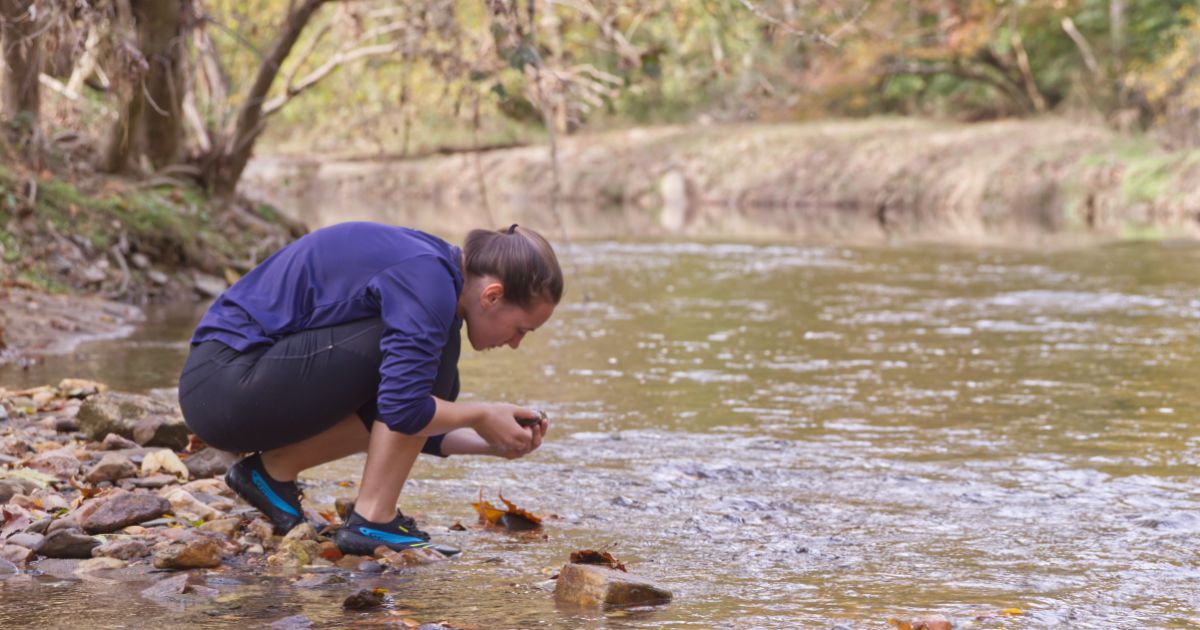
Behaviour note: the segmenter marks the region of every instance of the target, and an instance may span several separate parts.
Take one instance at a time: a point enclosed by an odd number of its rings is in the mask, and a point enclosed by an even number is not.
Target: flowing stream
[[[728,244],[599,242],[577,245],[565,254],[569,293],[548,326],[527,338],[521,349],[464,354],[460,365],[466,399],[511,401],[544,409],[553,421],[546,445],[527,459],[457,458],[421,461],[401,502],[434,536],[467,550],[459,560],[388,576],[351,576],[351,583],[386,586],[395,601],[389,612],[343,613],[339,603],[355,586],[301,588],[287,575],[245,575],[225,568],[208,575],[223,593],[213,604],[168,610],[136,595],[145,585],[56,577],[0,586],[0,627],[85,616],[89,627],[142,627],[152,618],[190,627],[263,624],[302,613],[318,626],[385,625],[405,616],[468,628],[809,627],[887,628],[889,618],[942,612],[962,627],[1194,627],[1200,623],[1200,278],[1200,246],[1127,244],[1043,253],[928,246],[872,249]],[[65,376],[92,377],[128,391],[173,386],[196,308],[151,311],[149,321],[132,339],[95,343],[26,371],[0,372],[5,385],[55,382]],[[547,580],[574,549],[606,548],[635,571],[674,591],[674,603],[654,610],[591,612],[556,607]],[[535,535],[448,529],[457,522],[471,526],[480,489],[497,504],[496,492],[546,519],[545,531]],[[337,496],[351,496],[363,460],[351,458],[310,471],[307,499],[326,508]],[[975,617],[1015,606],[1024,615],[975,621]]]

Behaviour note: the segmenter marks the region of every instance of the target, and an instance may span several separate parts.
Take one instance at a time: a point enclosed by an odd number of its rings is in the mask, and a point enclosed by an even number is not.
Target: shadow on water
[[[1200,623],[1195,541],[1200,531],[1200,391],[1194,386],[1200,363],[1200,248],[1147,244],[1040,253],[943,249],[863,249],[733,245],[590,243],[570,252],[580,270],[554,320],[514,352],[464,353],[461,366],[467,399],[516,401],[548,411],[553,427],[542,451],[523,461],[459,458],[420,462],[402,504],[437,537],[468,550],[459,561],[387,577],[349,576],[351,583],[303,590],[287,576],[249,575],[230,567],[209,575],[223,593],[215,603],[189,605],[171,617],[189,625],[257,624],[303,613],[321,627],[383,622],[403,616],[475,627],[829,627],[886,627],[888,617],[939,611],[958,621],[1012,606],[1028,611],[1020,618],[983,622],[982,627],[1184,627]],[[90,345],[78,355],[21,376],[29,383],[86,375],[128,390],[172,385],[195,313],[151,313],[151,322],[131,341]],[[633,568],[675,591],[675,603],[654,611],[593,613],[558,609],[544,588],[572,549],[606,547]],[[158,616],[164,609],[135,595],[140,586],[44,578],[1,586],[0,625],[86,611],[90,626],[109,627]],[[480,487],[548,517],[543,534],[520,535],[449,529],[456,522],[471,524]],[[363,460],[351,458],[310,471],[306,495],[319,506],[351,494]],[[385,585],[394,599],[392,610],[363,616],[339,611],[340,601],[354,586]]]

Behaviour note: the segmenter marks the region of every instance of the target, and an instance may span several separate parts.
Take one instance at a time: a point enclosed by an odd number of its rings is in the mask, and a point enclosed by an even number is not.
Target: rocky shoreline
[[[223,481],[223,473],[241,456],[207,447],[188,432],[177,407],[175,389],[158,390],[142,395],[110,391],[101,383],[67,378],[56,385],[12,391],[0,388],[0,582],[27,580],[43,574],[78,580],[101,579],[126,583],[144,599],[157,603],[216,606],[230,574],[290,576],[293,588],[344,591],[341,608],[350,612],[387,608],[389,600],[381,588],[358,588],[363,581],[448,561],[431,550],[392,551],[379,546],[372,556],[344,555],[331,540],[353,503],[340,498],[329,512],[305,506],[306,522],[280,536],[259,512],[240,501]],[[587,607],[660,605],[671,600],[671,594],[644,580],[607,567],[573,562],[564,565],[563,578],[550,587],[559,603]],[[313,622],[302,615],[277,620],[275,627],[308,627]],[[445,623],[429,624],[405,617],[398,627],[447,628]]]

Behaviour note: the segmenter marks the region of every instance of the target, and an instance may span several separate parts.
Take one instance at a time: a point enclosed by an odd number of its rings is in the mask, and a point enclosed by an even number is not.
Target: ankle
[[[396,517],[395,508],[389,510],[380,505],[371,504],[360,501],[355,504],[352,511],[364,520],[371,523],[384,524],[389,523]]]
[[[274,451],[269,451],[261,453],[261,461],[264,470],[273,480],[286,483],[296,481],[297,474],[284,464],[279,455]]]

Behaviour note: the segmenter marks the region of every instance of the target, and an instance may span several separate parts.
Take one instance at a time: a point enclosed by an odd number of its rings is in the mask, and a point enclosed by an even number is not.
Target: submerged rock
[[[185,573],[164,579],[141,591],[141,596],[147,599],[161,603],[189,603],[201,600],[213,599],[219,595],[217,589],[204,585],[203,580],[200,576],[190,573]]]
[[[360,589],[346,598],[343,602],[343,608],[349,610],[366,610],[382,606],[385,601],[384,597],[385,593],[383,589]]]
[[[93,500],[104,502],[86,511],[82,508],[78,517],[83,529],[90,533],[106,533],[116,531],[130,525],[134,525],[160,517],[170,509],[170,504],[167,500],[150,494],[116,490],[112,494]]]
[[[77,558],[84,559],[92,557],[92,550],[101,544],[99,540],[76,529],[65,529],[56,531],[48,535],[36,551],[41,555],[53,558]]]
[[[178,407],[147,396],[117,392],[106,392],[90,397],[81,407],[77,416],[81,430],[92,440],[99,440],[111,432],[148,446],[162,446],[182,450],[188,443],[188,431]]]
[[[666,604],[673,598],[671,592],[630,574],[602,566],[568,563],[561,569],[555,590],[555,597],[558,602],[583,606],[645,606]]]

